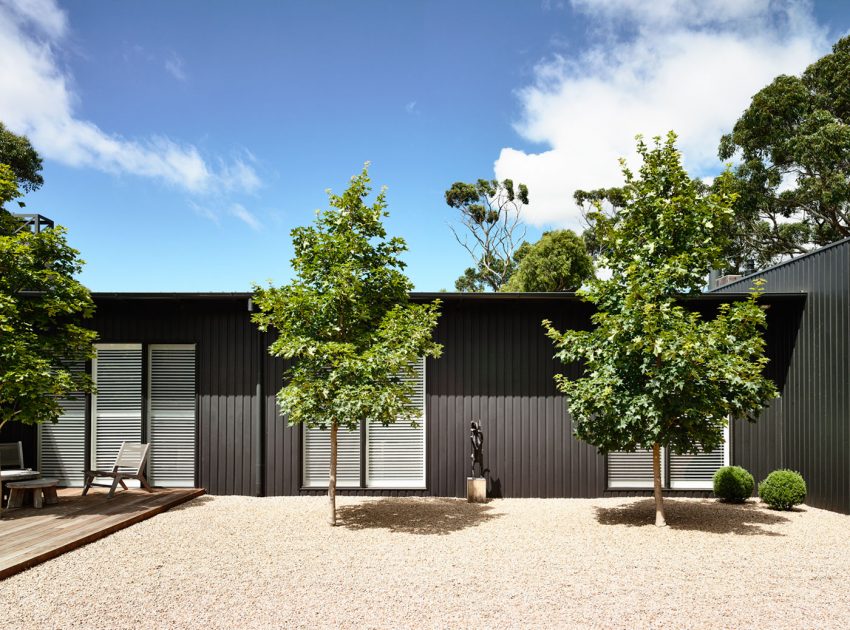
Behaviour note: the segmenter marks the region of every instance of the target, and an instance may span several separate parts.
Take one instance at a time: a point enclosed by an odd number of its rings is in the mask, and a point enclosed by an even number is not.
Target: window
[[[86,396],[82,393],[76,393],[68,398],[60,399],[61,414],[58,422],[40,424],[38,428],[38,468],[44,478],[51,477],[59,479],[59,486],[81,486],[83,482],[83,471],[85,467],[85,442]],[[72,372],[85,373],[85,362],[78,362],[67,366]]]
[[[341,427],[338,433],[337,487],[355,487],[409,489],[425,489],[425,361],[423,357],[416,363],[413,383],[414,394],[411,399],[411,407],[422,412],[416,428],[410,422],[401,421],[385,426],[377,422],[368,422],[358,430],[350,431]],[[324,488],[328,483],[330,456],[329,430],[304,428],[303,433],[303,485],[307,487]]]
[[[724,429],[724,444],[715,451],[678,455],[663,449],[661,455],[661,475],[663,487],[670,489],[693,490],[711,490],[713,486],[713,477],[715,470],[729,463],[729,426]],[[652,453],[650,449],[632,453],[614,452],[608,454],[608,488],[613,489],[653,489]]]
[[[151,445],[148,466],[148,478],[152,484],[168,487],[193,487],[195,479],[195,436],[196,412],[195,345],[189,344],[96,344],[96,357],[92,362],[92,374],[98,392],[92,398],[91,449],[91,467],[98,469],[111,469],[122,442],[145,442]]]

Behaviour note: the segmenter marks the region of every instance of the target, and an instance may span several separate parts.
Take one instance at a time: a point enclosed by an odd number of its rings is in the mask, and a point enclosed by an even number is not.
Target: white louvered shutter
[[[195,420],[196,416],[195,345],[158,344],[149,346],[149,403],[148,426],[150,450],[148,468],[148,478],[152,484],[165,487],[195,487]]]
[[[612,489],[619,488],[629,489],[646,488],[653,488],[652,450],[641,450],[632,453],[618,452],[612,452],[608,454],[608,487]]]
[[[717,469],[725,465],[728,461],[728,426],[724,431],[724,444],[712,452],[701,452],[697,454],[688,454],[678,455],[671,453],[669,457],[670,473],[670,487],[674,489],[713,489],[713,476]]]
[[[60,486],[83,486],[83,473],[85,466],[85,422],[86,396],[82,393],[77,393],[73,397],[59,400],[62,412],[57,423],[46,423],[39,426],[38,440],[38,469],[44,478],[58,478]],[[82,373],[86,370],[84,362],[77,362],[67,367],[71,372]]]
[[[93,396],[92,449],[92,467],[110,470],[114,464],[122,441],[141,442],[142,397],[141,393],[142,371],[142,344],[101,344],[96,346],[96,358],[93,364],[93,374],[98,392]]]
[[[414,392],[411,401],[411,406],[419,415],[416,428],[408,421],[401,421],[385,426],[378,422],[369,422],[367,426],[367,486],[375,488],[425,488],[425,361],[424,357],[415,363],[415,372],[412,379],[404,377],[413,387]]]
[[[330,430],[313,429],[304,427],[303,437],[303,482],[305,487],[314,487],[323,488],[328,486],[330,461]],[[350,431],[344,427],[340,427],[337,434],[337,487],[360,487],[360,455],[361,443],[359,430]]]

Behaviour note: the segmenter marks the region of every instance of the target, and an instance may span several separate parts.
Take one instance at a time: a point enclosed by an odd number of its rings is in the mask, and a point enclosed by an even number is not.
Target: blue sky
[[[661,134],[671,127],[679,132],[687,165],[695,175],[709,176],[720,168],[715,157],[718,135],[729,129],[753,93],[781,72],[797,73],[850,28],[850,13],[838,3],[691,1],[646,4],[633,0],[518,2],[54,2],[50,0],[0,1],[0,119],[14,131],[27,134],[45,158],[45,187],[26,198],[28,208],[64,224],[87,263],[82,279],[94,291],[245,291],[255,282],[289,280],[290,229],[311,221],[315,210],[326,206],[326,187],[339,192],[368,159],[375,186],[388,185],[389,231],[408,240],[407,269],[418,290],[449,289],[470,260],[448,231],[455,216],[443,201],[443,192],[453,181],[506,175],[529,184],[533,204],[526,216],[532,240],[545,228],[580,226],[570,197],[574,188],[617,184],[617,156],[631,156],[634,133]]]

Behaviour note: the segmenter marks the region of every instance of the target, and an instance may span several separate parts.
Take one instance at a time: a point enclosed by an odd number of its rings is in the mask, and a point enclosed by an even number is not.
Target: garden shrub
[[[805,481],[799,473],[789,470],[777,470],[770,473],[766,479],[759,484],[758,492],[762,500],[774,509],[789,510],[794,506],[803,503],[807,492]]]
[[[755,485],[754,478],[748,471],[741,467],[737,466],[726,466],[718,469],[715,473],[713,479],[713,488],[715,496],[719,499],[730,502],[743,502],[752,496]]]

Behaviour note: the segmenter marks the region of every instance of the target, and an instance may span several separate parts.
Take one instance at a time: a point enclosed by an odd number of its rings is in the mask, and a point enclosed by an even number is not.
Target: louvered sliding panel
[[[412,378],[402,377],[413,387],[414,393],[411,399],[411,406],[418,414],[417,427],[413,427],[409,421],[401,421],[385,426],[378,422],[370,422],[367,426],[367,486],[377,488],[425,488],[425,377],[425,360],[423,358],[415,363],[415,372]]]
[[[305,487],[327,487],[329,478],[330,454],[330,430],[305,428],[303,434],[303,482]],[[337,487],[360,487],[360,430],[350,431],[343,427],[339,427],[337,442],[338,447],[337,460]]]
[[[83,486],[83,472],[85,465],[85,422],[86,396],[82,393],[76,393],[71,397],[59,400],[62,412],[57,423],[46,423],[39,426],[38,459],[38,469],[44,478],[58,478],[60,486]],[[78,362],[68,366],[72,372],[81,373],[85,370],[84,362]]]
[[[148,469],[149,479],[152,484],[165,487],[195,487],[195,475],[196,365],[194,345],[169,345],[159,344],[149,346],[149,405],[148,424],[150,451]]]
[[[642,450],[630,453],[620,452],[612,452],[608,454],[608,487],[613,489],[617,488],[636,489],[653,487],[652,450]]]
[[[717,469],[727,464],[728,460],[728,426],[724,431],[724,444],[713,452],[701,452],[696,455],[690,454],[678,455],[671,453],[669,457],[670,473],[670,487],[674,489],[713,489],[713,476]]]
[[[115,462],[122,441],[141,442],[142,397],[141,393],[142,371],[142,350],[140,344],[103,344],[96,346],[96,358],[93,362],[93,371],[97,392],[93,397],[92,440],[92,466],[99,469],[111,469]]]

